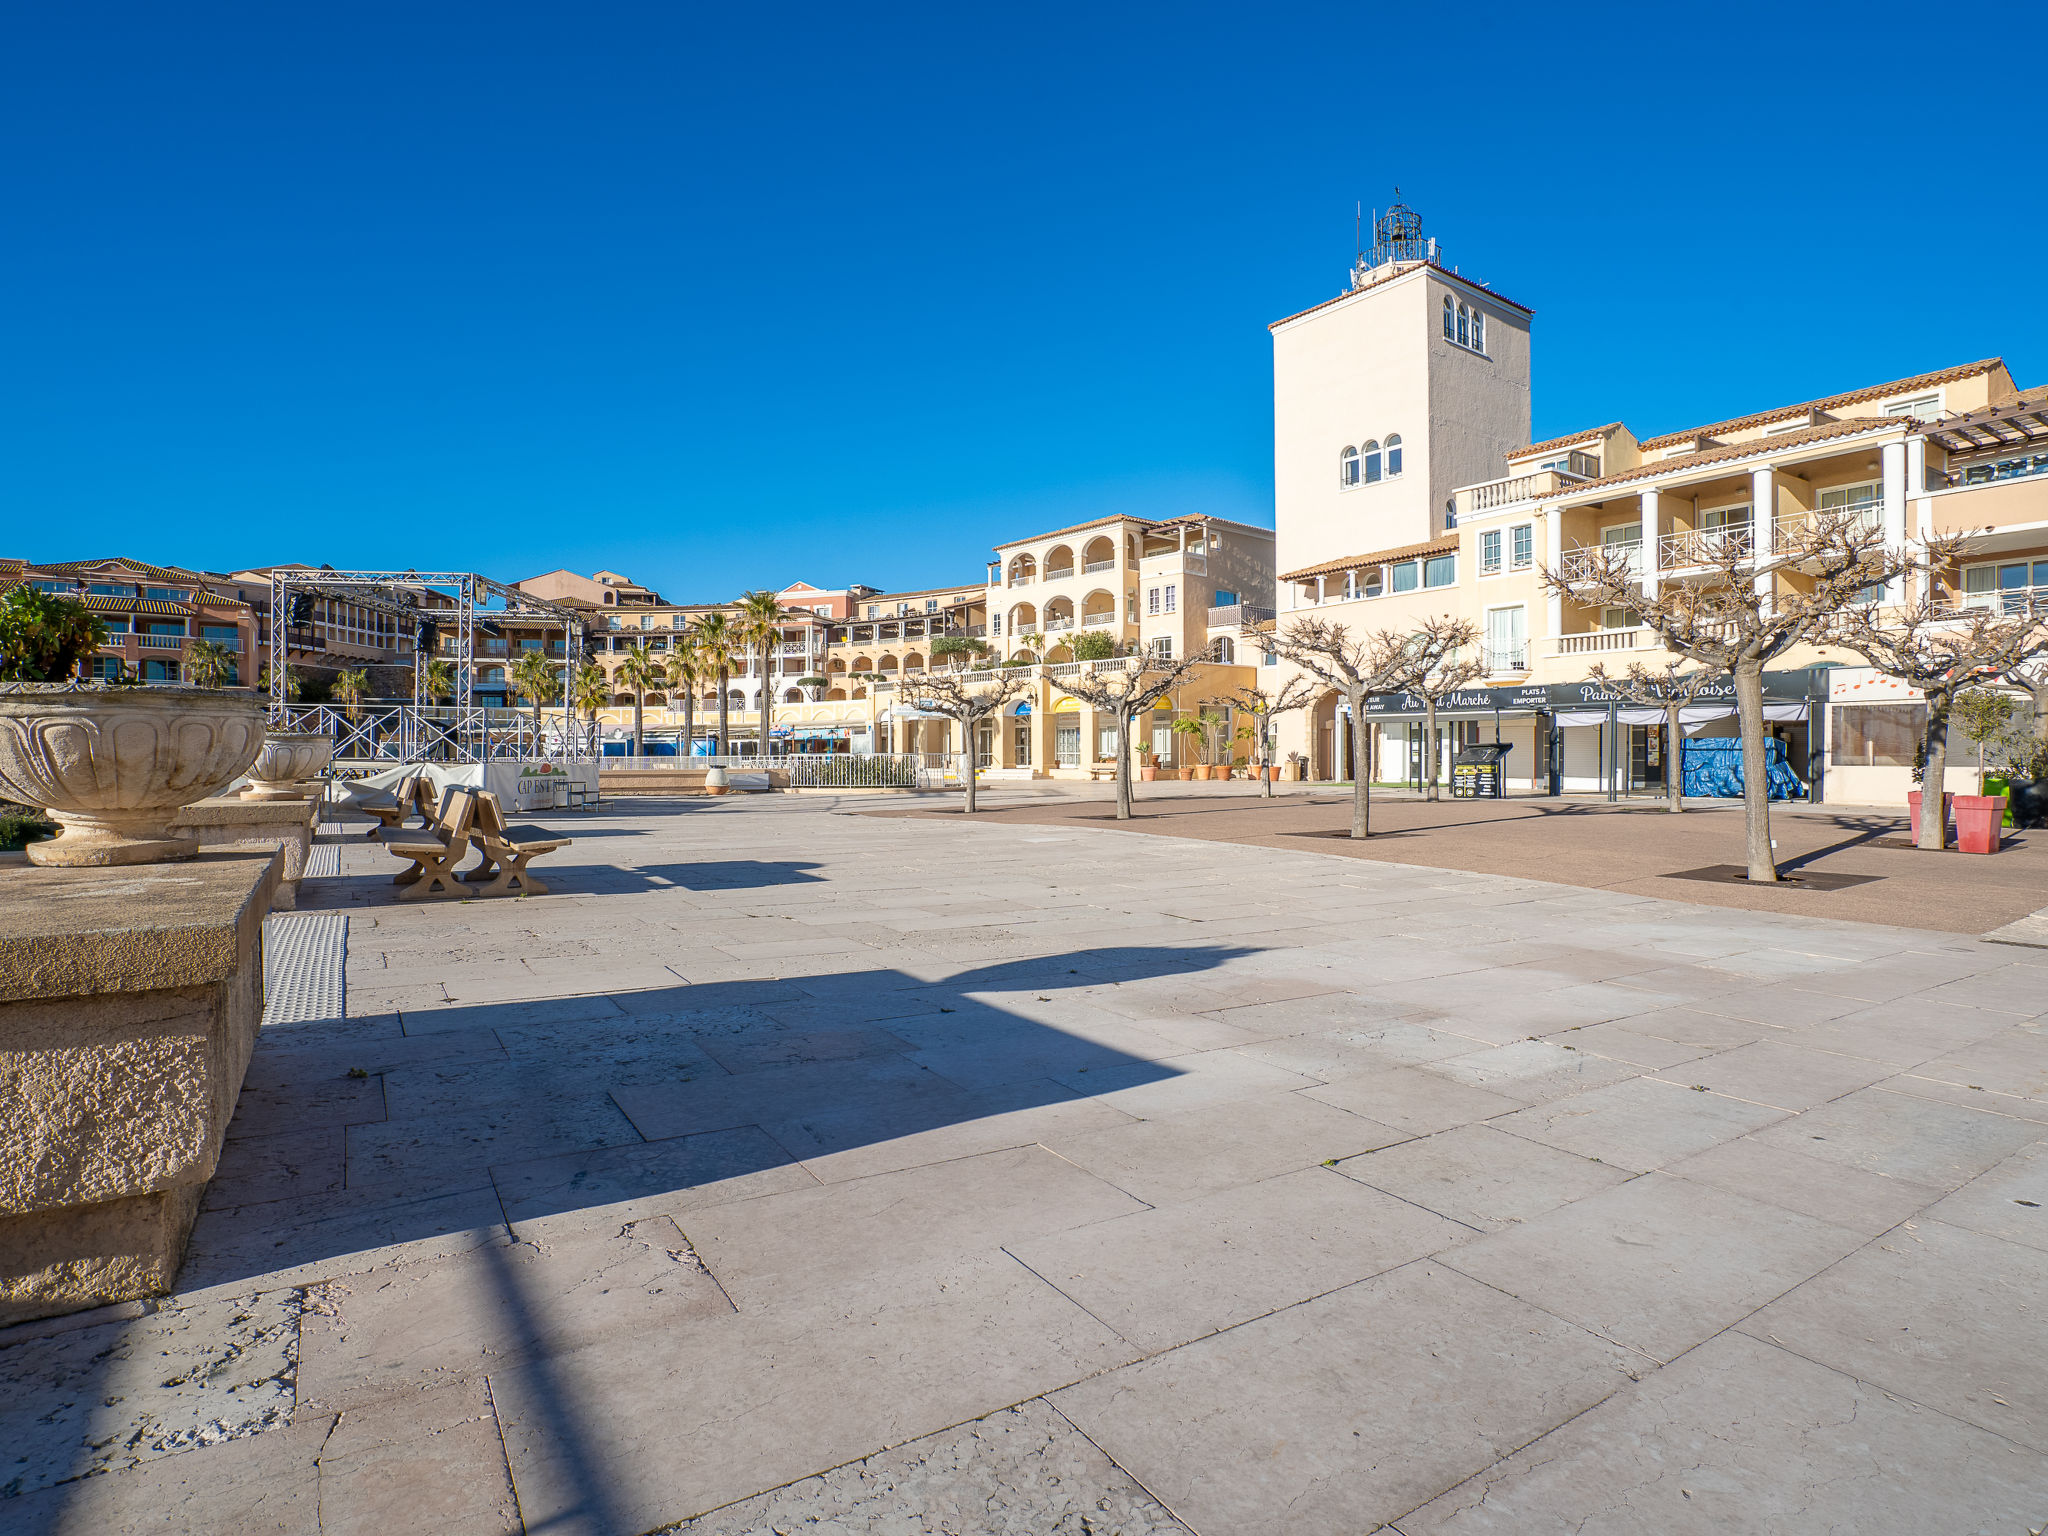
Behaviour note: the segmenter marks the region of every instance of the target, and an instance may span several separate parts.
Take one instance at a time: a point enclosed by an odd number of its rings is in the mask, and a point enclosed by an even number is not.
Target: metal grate
[[[341,913],[273,914],[265,923],[265,996],[262,1022],[264,1026],[338,1019],[344,1016],[347,917]]]

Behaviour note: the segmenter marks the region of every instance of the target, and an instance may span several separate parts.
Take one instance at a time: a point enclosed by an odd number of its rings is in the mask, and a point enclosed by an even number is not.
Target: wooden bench
[[[485,895],[528,894],[546,894],[550,888],[529,871],[528,864],[534,859],[572,844],[574,840],[537,827],[507,826],[498,797],[487,791],[478,793],[473,829],[479,845],[480,863],[460,877],[468,882],[488,881],[477,894]]]
[[[379,826],[370,830],[368,836],[373,838],[402,825],[406,817],[420,802],[420,787],[423,776],[415,774],[405,774],[390,791],[390,803],[376,802],[358,802],[356,808],[378,820]]]
[[[383,845],[395,856],[411,859],[414,865],[393,878],[402,887],[400,900],[418,900],[435,893],[466,896],[470,893],[457,874],[456,866],[470,848],[479,792],[467,786],[452,786],[438,798],[435,812],[425,828],[408,831],[400,829],[383,838]]]

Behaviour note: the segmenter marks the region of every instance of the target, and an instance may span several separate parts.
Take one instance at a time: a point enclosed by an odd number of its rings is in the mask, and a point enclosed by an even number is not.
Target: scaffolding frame
[[[575,674],[583,662],[586,616],[581,610],[540,598],[472,572],[449,572],[277,569],[271,573],[269,652],[269,720],[279,730],[311,720],[313,729],[337,735],[337,758],[345,747],[364,747],[363,756],[409,763],[424,761],[437,749],[447,749],[443,761],[470,763],[525,753],[504,751],[503,731],[494,733],[490,710],[475,703],[476,638],[479,625],[540,621],[564,630],[561,756],[578,759],[593,755],[587,733],[576,730],[571,697]],[[296,706],[286,695],[292,600],[307,596],[352,604],[395,615],[413,640],[413,695],[411,705],[369,707],[370,721],[352,720],[333,706]],[[444,631],[453,620],[455,695],[452,707],[431,704],[425,687],[430,651],[417,643],[422,620]],[[378,748],[395,743],[395,759]]]

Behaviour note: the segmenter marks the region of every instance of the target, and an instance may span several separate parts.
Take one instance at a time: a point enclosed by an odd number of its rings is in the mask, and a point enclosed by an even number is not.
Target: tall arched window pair
[[[1385,443],[1384,452],[1378,440],[1369,440],[1359,447],[1346,446],[1340,457],[1340,488],[1375,483],[1400,476],[1403,468],[1402,438],[1397,434],[1390,434]]]
[[[1443,299],[1443,332],[1445,339],[1481,352],[1485,351],[1485,317],[1481,310],[1462,301],[1455,301],[1449,294]]]

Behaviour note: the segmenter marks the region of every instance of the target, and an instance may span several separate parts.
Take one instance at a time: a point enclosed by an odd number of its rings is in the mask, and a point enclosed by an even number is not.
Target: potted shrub
[[[1140,742],[1134,749],[1139,759],[1139,776],[1141,781],[1148,782],[1156,781],[1159,773],[1159,767],[1152,762],[1151,755],[1154,749],[1149,743]]]
[[[1183,716],[1172,721],[1171,730],[1191,746],[1200,735],[1202,728],[1199,720],[1191,716]],[[1198,776],[1195,764],[1187,764],[1177,769],[1177,779],[1188,782]],[[1200,776],[1206,778],[1206,768],[1204,764]]]
[[[28,844],[29,862],[44,866],[125,865],[192,857],[197,851],[196,833],[171,826],[179,808],[222,790],[249,767],[263,741],[263,702],[254,692],[83,681],[74,676],[80,660],[104,643],[105,627],[83,604],[22,584],[0,596],[0,794],[46,811],[63,830],[55,839]]]

